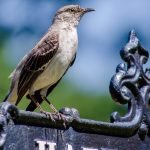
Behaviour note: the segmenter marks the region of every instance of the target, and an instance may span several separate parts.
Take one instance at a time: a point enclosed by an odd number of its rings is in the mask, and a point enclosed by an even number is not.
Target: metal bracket
[[[22,125],[46,127],[55,128],[59,129],[66,130],[71,126],[75,131],[82,132],[93,133],[107,135],[123,137],[130,137],[138,133],[141,140],[144,140],[146,135],[150,136],[150,113],[148,109],[150,93],[150,69],[146,68],[145,70],[142,65],[147,62],[149,55],[148,51],[145,50],[141,45],[138,39],[134,30],[132,30],[129,35],[129,41],[121,51],[120,53],[122,58],[126,64],[122,63],[118,65],[116,69],[116,74],[112,78],[110,82],[110,92],[114,101],[119,103],[128,105],[128,111],[125,116],[121,117],[118,112],[113,112],[110,118],[111,122],[106,122],[84,119],[79,117],[79,113],[76,109],[72,108],[64,108],[60,110],[66,119],[66,128],[64,128],[63,123],[56,114],[52,114],[56,121],[56,123],[42,114],[34,112],[27,112],[22,110],[18,110],[15,106],[10,104],[6,102],[1,104],[0,125],[0,146],[2,146],[6,140],[7,130],[8,125],[13,123],[16,125]]]

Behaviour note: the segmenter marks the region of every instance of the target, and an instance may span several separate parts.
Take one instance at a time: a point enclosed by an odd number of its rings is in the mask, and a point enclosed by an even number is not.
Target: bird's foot
[[[62,121],[63,123],[64,128],[66,128],[66,121],[67,121],[63,114],[59,112],[52,113],[45,111],[42,109],[39,111],[43,114],[44,114],[50,119],[54,122],[56,122],[56,121],[53,116],[54,115],[55,115],[59,118],[58,119]]]
[[[55,121],[55,120],[52,114],[52,113],[44,111],[45,110],[40,110],[41,113],[46,115],[46,117],[47,117],[53,121],[54,123]]]
[[[57,118],[63,122],[63,125],[65,129],[66,127],[66,121],[67,121],[63,114],[59,112],[54,113],[59,117]]]

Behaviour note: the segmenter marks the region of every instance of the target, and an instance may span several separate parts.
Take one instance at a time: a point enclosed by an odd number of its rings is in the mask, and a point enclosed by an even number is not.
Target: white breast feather
[[[70,32],[70,30],[63,29],[65,30],[61,30],[61,32],[59,35],[59,47],[56,54],[52,60],[50,62],[48,66],[45,70],[37,79],[30,89],[30,93],[31,93],[42,88],[44,88],[48,86],[52,85],[58,81],[63,75],[73,59],[77,49],[78,42],[77,33],[75,28],[72,28]]]

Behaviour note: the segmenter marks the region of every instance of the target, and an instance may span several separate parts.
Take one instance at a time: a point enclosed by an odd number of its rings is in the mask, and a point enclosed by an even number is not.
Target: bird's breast
[[[35,91],[42,88],[52,85],[58,81],[64,74],[72,61],[73,60],[77,49],[78,41],[76,30],[71,32],[64,30],[60,32],[59,37],[59,47],[56,54],[55,55],[49,63],[47,67],[43,72],[36,80],[32,87],[32,90]]]
[[[61,30],[59,37],[59,51],[61,56],[62,54],[61,58],[61,62],[59,62],[65,65],[66,62],[67,64],[71,62],[76,52],[78,44],[78,39],[76,29],[72,28],[68,28],[70,29],[65,29]]]

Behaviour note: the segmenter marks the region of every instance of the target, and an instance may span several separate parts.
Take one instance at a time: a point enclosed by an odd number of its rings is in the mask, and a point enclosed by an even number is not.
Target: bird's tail
[[[31,101],[29,105],[27,106],[26,111],[34,111],[37,107],[34,102]]]
[[[38,106],[34,103],[29,95],[27,95],[26,98],[31,100],[31,101],[28,106],[27,105],[26,111],[34,111],[37,107]],[[44,101],[43,100],[41,96],[39,91],[36,91],[34,96],[38,103],[40,104]]]
[[[3,100],[3,102],[6,102],[7,101],[10,94],[10,91],[5,97]]]
[[[14,93],[11,91],[10,90],[3,100],[3,102],[7,102],[6,101],[14,105],[17,105],[20,100],[22,97],[18,97],[16,93]]]

